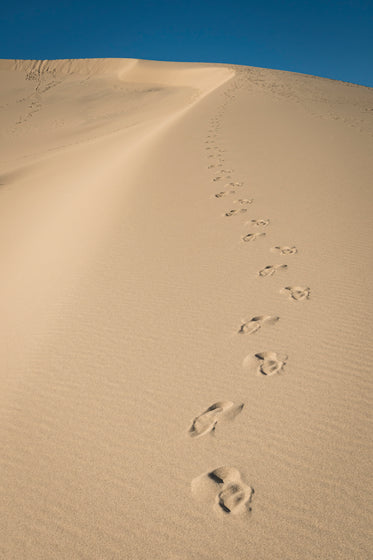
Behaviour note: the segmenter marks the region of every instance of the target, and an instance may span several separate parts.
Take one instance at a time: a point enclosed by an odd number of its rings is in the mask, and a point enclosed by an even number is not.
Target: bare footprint
[[[222,401],[215,403],[194,419],[192,424],[188,432],[191,437],[197,438],[214,431],[218,422],[232,420],[242,411],[244,404],[235,405],[232,401]]]
[[[293,287],[286,287],[281,290],[281,293],[286,293],[289,295],[289,299],[291,299],[297,301],[304,301],[310,298],[310,288],[308,287],[302,287],[297,286]]]
[[[252,334],[256,332],[265,324],[273,325],[279,320],[279,316],[262,315],[264,316],[256,316],[252,318],[248,321],[243,322],[237,334]]]
[[[272,252],[280,253],[282,255],[292,255],[297,253],[297,249],[295,246],[291,247],[287,246],[276,246],[271,249]]]
[[[269,225],[270,221],[269,219],[260,219],[256,220],[254,219],[250,221],[254,226],[259,227],[265,227]]]
[[[271,351],[267,351],[253,355],[251,354],[246,357],[243,362],[243,367],[254,373],[258,375],[271,376],[278,374],[282,372],[287,362],[288,356],[284,354],[279,354],[275,352]]]
[[[245,242],[249,242],[254,241],[260,237],[265,236],[265,233],[263,232],[258,232],[256,233],[249,233],[242,237],[242,241]]]
[[[263,269],[258,272],[259,276],[264,277],[273,276],[278,269],[286,269],[288,265],[284,264],[280,264],[282,265],[268,265]]]
[[[230,217],[241,213],[247,212],[247,210],[246,208],[243,208],[239,209],[233,209],[229,211],[224,214],[226,217]]]
[[[192,492],[197,500],[212,504],[215,512],[221,515],[227,515],[231,514],[236,515],[248,514],[251,510],[251,505],[254,489],[243,481],[241,474],[236,468],[223,466],[206,473],[194,479],[191,484]]]

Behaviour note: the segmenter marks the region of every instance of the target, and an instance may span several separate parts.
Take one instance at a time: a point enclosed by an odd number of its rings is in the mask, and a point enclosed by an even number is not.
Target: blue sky
[[[57,2],[38,0],[4,2],[0,12],[0,58],[20,58],[35,59],[116,57],[184,61],[232,63],[294,71],[357,83],[373,87],[373,0],[282,0],[243,1],[235,0],[176,0],[170,1],[136,0],[128,1],[64,0]]]

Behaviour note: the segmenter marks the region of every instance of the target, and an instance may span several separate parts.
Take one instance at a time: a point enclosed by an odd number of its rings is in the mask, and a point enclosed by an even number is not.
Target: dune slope
[[[372,309],[369,294],[372,246],[372,89],[304,75],[248,67],[113,59],[58,61],[0,61],[0,174],[1,336],[0,399],[1,485],[0,557],[9,560],[89,559],[164,560],[317,560],[368,560],[371,517],[369,483],[371,416]]]

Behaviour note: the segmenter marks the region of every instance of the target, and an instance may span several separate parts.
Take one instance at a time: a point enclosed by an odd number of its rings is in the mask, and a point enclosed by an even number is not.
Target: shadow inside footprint
[[[190,437],[197,438],[214,431],[218,422],[232,420],[242,411],[244,404],[235,405],[232,401],[220,401],[215,403],[194,419],[191,426],[188,431]]]

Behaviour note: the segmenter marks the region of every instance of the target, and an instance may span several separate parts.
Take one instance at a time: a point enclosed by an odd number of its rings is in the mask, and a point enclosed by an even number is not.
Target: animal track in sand
[[[222,401],[215,403],[194,419],[188,432],[191,437],[197,438],[207,434],[214,431],[218,422],[232,420],[242,411],[244,404],[235,405],[232,401]]]
[[[297,249],[294,245],[293,247],[285,246],[279,247],[281,246],[277,246],[270,249],[272,250],[270,251],[279,253],[282,255],[292,255],[297,253]]]
[[[213,504],[213,508],[215,512],[221,515],[227,515],[231,514],[236,515],[252,512],[250,506],[254,492],[254,489],[243,481],[241,474],[236,468],[223,466],[195,478],[191,484],[192,492],[196,499]]]
[[[254,355],[250,354],[243,361],[243,367],[249,369],[249,371],[254,372],[258,375],[271,376],[278,374],[282,372],[287,362],[288,356],[285,354],[279,354],[270,350],[265,352],[261,352]]]
[[[258,232],[256,233],[249,233],[242,237],[241,240],[246,243],[249,242],[254,241],[260,237],[267,235],[263,232]]]
[[[281,290],[281,293],[287,293],[290,299],[297,301],[304,301],[310,298],[310,288],[308,287],[302,287],[297,286],[293,287],[286,287]]]
[[[277,270],[282,269],[286,269],[288,265],[284,264],[280,264],[282,265],[268,265],[263,269],[258,272],[259,276],[264,277],[273,276]]]
[[[247,212],[247,210],[246,208],[242,208],[240,209],[233,209],[229,211],[224,214],[226,217],[230,217],[238,214],[241,213]]]
[[[280,318],[277,316],[264,315],[262,316],[256,316],[252,318],[248,321],[244,321],[239,329],[238,334],[252,334],[258,331],[264,324],[273,325],[278,322]]]
[[[216,177],[215,177],[211,180],[214,182],[220,181],[223,177],[222,176],[218,176]]]
[[[269,225],[270,221],[269,219],[258,219],[256,220],[254,219],[250,221],[254,226],[259,227],[265,227]]]

